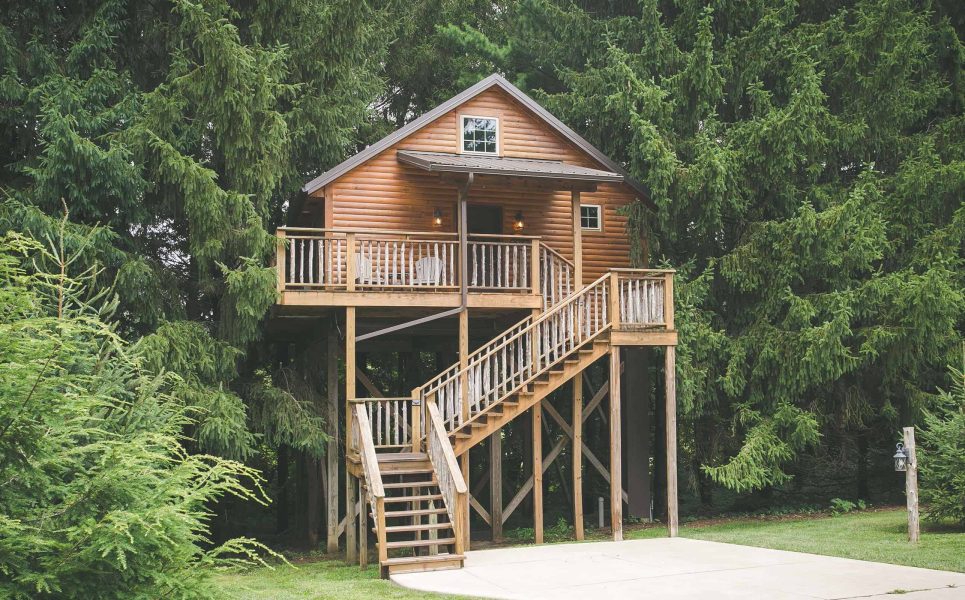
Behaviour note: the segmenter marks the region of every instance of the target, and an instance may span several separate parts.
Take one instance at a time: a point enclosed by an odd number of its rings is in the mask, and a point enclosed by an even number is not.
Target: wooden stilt
[[[326,503],[327,553],[335,553],[338,549],[339,496],[338,489],[339,476],[338,457],[338,382],[337,359],[337,339],[334,330],[330,330],[327,339],[327,364],[328,418],[329,438],[326,448]]]
[[[459,314],[459,357],[460,369],[464,370],[468,367],[469,347],[469,323],[468,308]],[[469,522],[470,508],[468,503],[469,495],[465,495],[466,506],[462,507],[461,514],[465,516],[462,524],[463,536],[463,549],[468,550],[470,546],[470,526]],[[470,411],[469,402],[469,387],[468,377],[461,377],[462,419],[468,420]],[[463,477],[467,485],[471,487],[469,472],[469,451],[460,456],[460,465]]]
[[[583,392],[581,383],[582,374],[572,379],[572,467],[574,528],[576,540],[584,540],[583,503],[582,454]]]
[[[613,346],[611,350],[609,383],[610,387],[610,413],[609,417],[610,439],[610,496],[611,528],[614,541],[623,541],[622,512],[622,450],[620,410],[621,406],[620,385],[620,346]]]
[[[490,436],[490,463],[491,467],[490,476],[490,511],[492,538],[494,542],[502,541],[503,535],[503,508],[502,485],[502,442],[501,431],[497,431]]]
[[[368,498],[367,486],[361,483],[360,488],[360,510],[358,524],[359,562],[360,567],[364,569],[368,566],[368,512],[367,508]]]
[[[678,517],[677,448],[676,389],[675,364],[675,346],[667,346],[665,357],[666,416],[665,421],[667,488],[667,517],[668,535],[675,538],[678,534]]]
[[[543,477],[542,454],[542,401],[534,404],[532,410],[532,438],[533,460],[533,481],[534,529],[535,543],[541,544],[544,540],[543,505]]]
[[[346,562],[352,565],[357,560],[356,519],[355,507],[357,502],[356,479],[352,474],[346,472],[346,524],[345,528],[346,544]]]

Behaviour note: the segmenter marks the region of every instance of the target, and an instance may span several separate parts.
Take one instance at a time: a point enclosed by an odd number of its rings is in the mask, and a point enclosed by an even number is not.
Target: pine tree
[[[965,122],[963,115],[961,13],[954,4],[880,0],[796,3],[764,1],[712,4],[692,1],[623,3],[532,0],[521,3],[505,22],[507,34],[480,42],[480,32],[471,27],[449,27],[450,37],[505,71],[556,114],[647,184],[658,211],[650,215],[641,204],[629,209],[631,232],[651,231],[651,261],[681,268],[679,373],[684,447],[706,453],[692,457],[714,481],[737,490],[760,489],[788,481],[790,465],[804,453],[833,451],[819,442],[824,435],[888,447],[900,424],[916,422],[922,402],[947,380],[944,370],[965,326],[965,205]],[[714,448],[693,444],[698,426],[725,434]]]

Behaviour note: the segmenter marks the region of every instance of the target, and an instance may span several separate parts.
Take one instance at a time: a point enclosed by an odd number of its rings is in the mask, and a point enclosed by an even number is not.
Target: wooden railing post
[[[351,232],[346,235],[346,277],[347,275],[346,287],[347,291],[355,291],[355,285],[357,270],[355,246],[356,236],[355,232]]]
[[[286,280],[286,232],[280,228],[277,232],[276,259],[277,283],[277,290],[280,297],[280,303],[284,303],[284,295]]]
[[[419,452],[421,448],[422,414],[423,410],[420,388],[416,388],[412,391],[411,398],[411,439],[413,452]]]
[[[540,239],[533,239],[532,242],[530,257],[530,264],[529,268],[530,272],[532,293],[534,295],[541,295],[541,289],[540,256]]]
[[[619,273],[611,271],[609,275],[610,278],[608,306],[610,321],[612,326],[612,330],[616,331],[620,329],[621,318],[620,311],[620,300],[619,296],[620,290],[620,286]]]
[[[664,320],[666,329],[671,330],[675,329],[674,322],[674,306],[673,281],[674,273],[669,272],[664,274]]]

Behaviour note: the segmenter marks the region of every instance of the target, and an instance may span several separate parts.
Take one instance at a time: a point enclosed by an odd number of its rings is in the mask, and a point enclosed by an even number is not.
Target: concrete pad
[[[630,541],[548,545],[468,552],[464,569],[445,571],[393,575],[392,580],[403,586],[417,590],[491,598],[545,600],[665,598],[670,599],[738,599],[759,598],[771,600],[843,600],[853,598],[893,600],[900,589],[909,600],[965,600],[965,574],[681,538],[662,538]]]

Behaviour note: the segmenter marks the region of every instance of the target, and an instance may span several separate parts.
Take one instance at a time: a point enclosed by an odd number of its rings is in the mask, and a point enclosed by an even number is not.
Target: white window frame
[[[580,203],[580,224],[581,230],[588,231],[602,231],[603,227],[603,212],[602,205],[596,204],[588,204]],[[597,213],[597,227],[585,227],[583,224],[582,208],[595,208]]]
[[[470,154],[488,156],[500,156],[500,117],[479,115],[459,114],[459,149],[461,154]],[[465,150],[465,128],[464,123],[466,119],[483,119],[496,121],[496,132],[495,152],[475,151]]]

